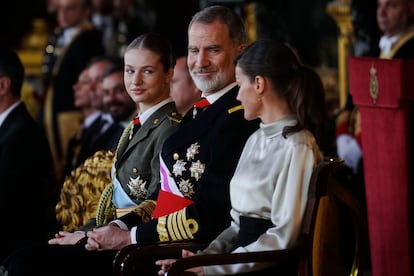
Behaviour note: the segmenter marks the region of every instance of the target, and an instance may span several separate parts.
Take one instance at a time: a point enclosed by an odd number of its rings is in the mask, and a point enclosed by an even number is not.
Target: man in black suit
[[[47,140],[42,129],[30,115],[21,99],[21,89],[24,77],[24,69],[16,53],[8,49],[0,49],[0,211],[3,222],[8,227],[3,227],[2,234],[0,238],[0,262],[9,254],[20,247],[38,241],[45,240],[55,226],[54,213],[54,206],[57,201],[57,189],[54,185],[52,171],[52,160]],[[36,225],[36,227],[27,232],[27,225]]]
[[[55,31],[55,35],[51,36],[49,43],[45,47],[44,63],[42,67],[45,83],[45,100],[44,107],[41,118],[46,130],[56,170],[56,175],[59,177],[62,173],[65,157],[65,148],[70,137],[74,135],[79,125],[80,111],[75,108],[74,103],[74,93],[72,87],[81,72],[92,57],[103,55],[105,52],[102,44],[101,33],[91,23],[89,19],[91,8],[89,0],[57,0],[57,16],[58,26]]]
[[[126,125],[121,125],[118,119],[114,118],[110,111],[105,105],[103,99],[104,99],[102,83],[105,72],[113,66],[121,66],[122,61],[106,56],[100,56],[92,59],[80,75],[78,81],[74,86],[75,94],[75,105],[82,110],[84,117],[83,123],[77,133],[68,142],[64,176],[69,175],[72,170],[76,168],[89,157],[99,150],[115,149],[119,138],[123,131]],[[124,87],[124,92],[128,98],[127,106],[122,106],[127,109],[121,120],[130,120],[136,110],[136,106],[125,90]],[[123,85],[123,79],[121,79],[119,84]]]

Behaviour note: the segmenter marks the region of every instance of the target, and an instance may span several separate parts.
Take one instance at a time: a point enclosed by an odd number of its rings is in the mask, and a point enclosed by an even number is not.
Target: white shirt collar
[[[210,104],[212,104],[218,99],[238,84],[235,82],[233,82],[231,83],[220,90],[207,96],[204,95],[204,91],[202,94],[202,97],[206,97]]]
[[[168,103],[173,101],[172,97],[168,97],[168,98],[155,105],[148,109],[144,112],[139,114],[139,117],[141,125],[143,125],[148,118],[156,111],[161,107]]]
[[[77,30],[77,27],[69,27],[65,29],[64,29],[62,34],[58,39],[58,45],[62,47],[68,45],[71,41]]]
[[[379,46],[381,50],[384,54],[388,54],[391,51],[392,47],[397,40],[401,37],[401,34],[395,34],[397,35],[389,36],[384,35],[380,38],[379,45]]]

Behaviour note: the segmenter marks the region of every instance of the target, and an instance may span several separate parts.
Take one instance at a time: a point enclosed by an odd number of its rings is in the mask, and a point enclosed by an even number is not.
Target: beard
[[[226,86],[232,82],[232,77],[230,74],[223,72],[214,74],[213,77],[207,76],[201,76],[196,73],[197,72],[191,71],[190,73],[193,80],[197,88],[203,92],[214,92],[218,91]]]

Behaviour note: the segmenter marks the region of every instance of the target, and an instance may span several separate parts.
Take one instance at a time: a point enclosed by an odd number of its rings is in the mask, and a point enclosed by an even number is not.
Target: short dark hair
[[[23,65],[19,57],[15,51],[11,49],[0,47],[0,77],[6,76],[6,77],[10,78],[11,82],[11,90],[13,95],[20,98],[25,73]]]
[[[216,21],[219,21],[227,26],[230,38],[234,45],[239,45],[247,43],[247,36],[244,24],[242,18],[229,8],[224,6],[217,5],[213,5],[203,9],[195,14],[192,18],[188,29],[189,30],[194,22],[205,24],[210,24]]]

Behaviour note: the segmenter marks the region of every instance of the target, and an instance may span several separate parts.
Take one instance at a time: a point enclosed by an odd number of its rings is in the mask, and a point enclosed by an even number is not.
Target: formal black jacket
[[[52,161],[48,144],[43,131],[30,115],[24,104],[20,103],[7,117],[0,128],[0,214],[2,221],[2,234],[0,238],[0,261],[13,250],[35,241],[44,240],[49,234],[49,229],[54,221],[54,206],[57,201],[58,189],[54,185],[52,171]]]
[[[103,124],[93,122],[91,126],[87,129],[84,129],[82,133],[73,137],[69,142],[68,146],[66,162],[64,173],[64,175],[70,175],[71,170],[75,169],[84,162],[87,158],[91,156],[96,152],[100,150],[116,149],[119,139],[124,129],[124,127],[119,122],[113,121],[110,125],[104,132],[100,133]],[[95,127],[96,124],[100,124],[100,125]]]

